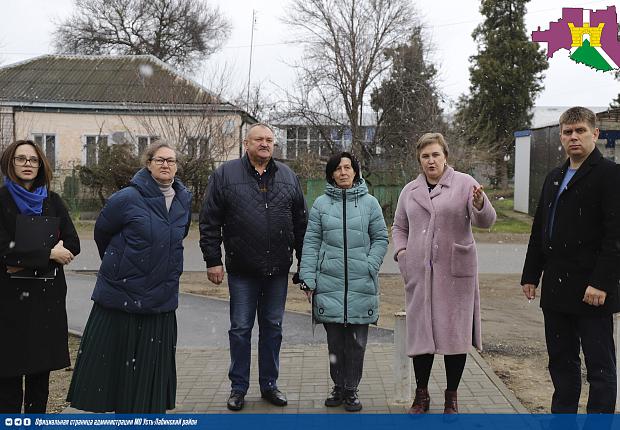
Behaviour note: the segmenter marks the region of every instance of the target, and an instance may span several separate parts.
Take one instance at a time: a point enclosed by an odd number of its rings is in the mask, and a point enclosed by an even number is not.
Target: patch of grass
[[[490,198],[497,215],[497,222],[489,229],[473,228],[474,232],[508,233],[527,234],[531,232],[532,219],[529,215],[513,211],[514,203],[513,198],[505,198],[501,197],[497,199]]]

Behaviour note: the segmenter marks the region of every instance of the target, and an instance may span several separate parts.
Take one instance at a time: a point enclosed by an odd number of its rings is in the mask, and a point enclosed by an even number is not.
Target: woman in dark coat
[[[46,413],[50,371],[64,368],[70,365],[68,346],[68,332],[65,300],[67,289],[63,267],[71,261],[80,251],[79,239],[65,205],[57,194],[49,190],[52,172],[49,164],[40,148],[32,141],[21,140],[13,143],[6,148],[0,159],[0,167],[4,176],[4,184],[0,189],[0,338],[4,347],[0,357],[0,413],[21,413],[23,404],[25,413]],[[34,251],[27,251],[28,247],[16,242],[16,219],[22,215],[60,218],[58,232],[48,246],[40,246]],[[52,279],[25,278],[30,269],[42,270],[57,269],[56,276]]]
[[[112,195],[96,220],[94,236],[102,261],[92,297],[94,304],[86,326],[69,391],[68,398],[74,408],[95,412],[140,413],[162,413],[175,407],[176,387],[175,353],[177,334],[175,311],[178,305],[179,280],[183,267],[183,239],[187,235],[190,223],[191,194],[176,177],[176,152],[165,143],[157,143],[147,149],[145,165],[132,179],[130,186]]]

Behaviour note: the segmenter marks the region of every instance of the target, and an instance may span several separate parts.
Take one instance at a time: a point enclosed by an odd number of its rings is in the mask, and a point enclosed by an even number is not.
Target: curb
[[[469,354],[486,375],[494,384],[514,409],[520,414],[531,414],[523,405],[514,394],[494,372],[490,365],[484,359],[474,348]]]

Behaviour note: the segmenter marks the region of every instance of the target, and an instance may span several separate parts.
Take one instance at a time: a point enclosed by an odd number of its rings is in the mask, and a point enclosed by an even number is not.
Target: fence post
[[[412,363],[406,352],[406,339],[407,335],[406,320],[406,312],[396,312],[395,317],[394,344],[394,401],[397,403],[407,403],[411,402],[411,385]]]

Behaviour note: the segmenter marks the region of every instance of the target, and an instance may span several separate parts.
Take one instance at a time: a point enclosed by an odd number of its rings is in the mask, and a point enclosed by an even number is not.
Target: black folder
[[[15,241],[13,251],[17,255],[22,255],[27,254],[44,249],[49,251],[58,243],[59,235],[60,218],[47,216],[18,215],[16,219]],[[50,261],[47,267],[37,268],[26,268],[17,272],[9,274],[11,278],[20,279],[54,279],[57,273],[57,265]]]

